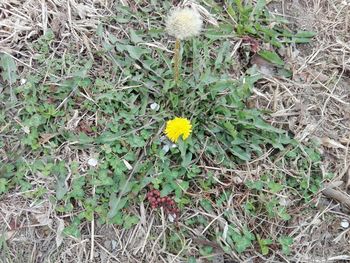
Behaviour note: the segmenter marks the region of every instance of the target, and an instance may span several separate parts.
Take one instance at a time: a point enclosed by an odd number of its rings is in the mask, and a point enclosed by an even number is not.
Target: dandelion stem
[[[179,74],[180,58],[180,40],[178,39],[177,38],[175,43],[174,58],[174,77],[175,83],[178,83],[179,78]]]

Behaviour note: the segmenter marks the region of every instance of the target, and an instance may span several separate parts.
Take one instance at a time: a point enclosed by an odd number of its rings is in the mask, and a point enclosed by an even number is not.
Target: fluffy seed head
[[[199,35],[202,28],[203,22],[201,16],[198,11],[192,8],[187,7],[183,8],[177,8],[170,12],[167,18],[166,23],[166,29],[168,33],[176,38],[181,40],[198,35]]]

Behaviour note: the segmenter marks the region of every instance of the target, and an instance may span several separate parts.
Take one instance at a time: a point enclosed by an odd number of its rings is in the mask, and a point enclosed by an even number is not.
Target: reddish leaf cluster
[[[244,42],[250,45],[251,49],[251,50],[253,53],[257,53],[260,49],[260,45],[258,40],[249,36],[243,36],[242,38],[243,42]]]
[[[171,198],[167,196],[163,197],[160,197],[160,193],[158,190],[154,189],[155,190],[152,190],[147,193],[147,198],[152,208],[155,209],[161,207],[163,207],[166,213],[170,214],[174,214],[178,215],[180,211],[178,207],[177,209],[176,203]]]

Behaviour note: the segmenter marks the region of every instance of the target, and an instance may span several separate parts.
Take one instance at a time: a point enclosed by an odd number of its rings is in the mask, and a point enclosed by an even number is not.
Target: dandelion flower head
[[[168,33],[178,39],[183,40],[187,38],[199,35],[202,28],[203,22],[201,16],[196,9],[186,7],[184,8],[177,8],[170,12],[167,18],[166,23],[166,28]]]
[[[168,121],[166,125],[165,133],[169,139],[173,142],[177,142],[178,138],[182,135],[182,139],[185,140],[187,139],[192,131],[192,126],[189,120],[185,118],[182,118],[176,117],[173,119]]]

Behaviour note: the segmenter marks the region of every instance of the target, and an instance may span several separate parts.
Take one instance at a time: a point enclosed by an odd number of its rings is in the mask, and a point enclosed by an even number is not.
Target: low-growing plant
[[[285,27],[286,21],[269,13],[265,1],[244,5],[242,0],[226,1],[226,16],[222,7],[210,1],[211,11],[222,16],[217,28],[209,27],[202,35],[184,42],[180,50],[179,39],[185,39],[177,35],[174,64],[162,47],[151,48],[144,44],[164,40],[165,34],[159,27],[131,29],[117,36],[108,32],[105,23],[113,21],[122,23],[138,21],[127,7],[121,7],[120,16],[101,21],[97,28],[96,37],[101,48],[93,53],[94,60],[68,49],[63,57],[52,55],[57,36],[50,29],[31,46],[39,55],[33,59],[36,67],[42,69],[20,77],[26,80],[18,84],[14,61],[10,57],[2,55],[4,79],[14,90],[0,94],[7,110],[19,106],[7,100],[11,96],[21,99],[21,109],[5,132],[12,133],[21,142],[18,151],[7,151],[7,162],[0,165],[0,195],[15,189],[27,193],[27,198],[49,198],[59,216],[69,214],[74,215],[66,222],[64,233],[69,236],[81,237],[84,223],[94,221],[98,224],[115,224],[127,230],[139,223],[139,218],[130,208],[146,200],[146,209],[162,207],[168,214],[175,214],[176,220],[181,220],[181,210],[194,208],[201,212],[184,222],[185,226],[208,230],[202,234],[229,254],[233,251],[242,254],[256,247],[263,256],[268,255],[273,247],[280,246],[283,253],[289,254],[294,239],[282,232],[274,236],[261,232],[261,224],[272,219],[287,225],[292,215],[290,209],[302,203],[308,204],[320,189],[323,178],[319,169],[320,155],[313,145],[306,146],[296,142],[288,132],[267,122],[264,118],[268,112],[250,107],[247,101],[264,76],[253,67],[241,68],[234,77],[235,63],[230,55],[233,50],[232,39],[248,36],[260,43],[268,43],[277,48],[293,43],[306,43],[314,36],[309,32],[294,32]],[[225,170],[241,169],[270,150],[269,157],[276,167],[293,166],[295,173],[286,175],[282,169],[260,173],[258,177],[236,183],[224,183]],[[167,245],[175,254],[185,246],[185,240],[193,235],[188,229],[169,226]],[[260,56],[281,68],[285,67],[283,59],[273,49],[256,51]],[[245,193],[237,208],[227,207],[229,198],[236,190]],[[212,245],[199,246],[198,254],[207,257],[214,252]],[[256,224],[235,217],[235,208]],[[207,214],[222,218],[225,226],[216,223]],[[8,149],[12,139],[11,135],[8,142],[1,138],[0,144]],[[149,17],[150,25],[159,25],[158,17]],[[0,117],[1,126],[11,117],[10,113]],[[198,20],[195,35],[199,34],[202,24]],[[166,1],[156,5],[170,8]],[[180,57],[182,58],[181,75],[178,71]],[[142,17],[146,11],[142,9],[138,15]],[[168,18],[170,24],[175,13]],[[221,216],[215,214],[223,209]],[[223,171],[220,175],[214,171]]]

